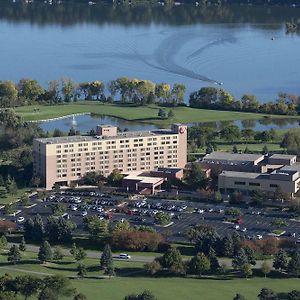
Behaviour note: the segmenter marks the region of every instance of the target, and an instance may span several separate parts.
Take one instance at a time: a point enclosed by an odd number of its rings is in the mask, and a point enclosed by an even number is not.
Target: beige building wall
[[[118,169],[123,172],[147,170],[151,170],[161,167],[185,168],[187,160],[187,126],[177,124],[172,126],[172,131],[157,131],[125,135],[109,136],[114,133],[114,129],[110,128],[105,138],[81,137],[73,137],[40,139],[34,141],[34,173],[41,177],[46,189],[52,189],[55,182],[60,183],[69,184],[78,180],[87,172],[100,171],[103,175],[108,176],[114,169]]]
[[[290,180],[280,180],[278,177],[277,180],[270,178],[266,178],[267,175],[265,176],[261,174],[255,178],[256,177],[250,178],[246,178],[246,176],[238,174],[239,172],[234,176],[227,176],[225,171],[219,175],[218,180],[218,188],[227,192],[230,190],[251,191],[255,190],[259,190],[271,192],[275,192],[279,188],[285,193],[289,194],[292,196],[299,190],[299,186],[300,180],[299,176],[295,177]]]

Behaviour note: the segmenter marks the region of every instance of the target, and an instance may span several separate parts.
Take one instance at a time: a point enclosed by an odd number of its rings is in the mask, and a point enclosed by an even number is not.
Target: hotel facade
[[[158,168],[184,168],[187,162],[187,126],[180,124],[173,124],[169,130],[158,130],[138,132],[126,132],[118,133],[117,128],[109,125],[97,125],[96,136],[72,136],[34,139],[34,175],[40,177],[44,186],[49,190],[53,188],[55,184],[64,185],[68,185],[81,179],[86,173],[95,171],[100,172],[107,177],[114,169],[118,169],[124,173],[155,170]]]

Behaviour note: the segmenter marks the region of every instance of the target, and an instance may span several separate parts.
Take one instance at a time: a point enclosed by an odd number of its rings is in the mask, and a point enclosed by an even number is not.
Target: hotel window
[[[250,181],[249,186],[260,186],[260,183],[251,182]]]
[[[236,185],[246,185],[246,182],[236,181],[233,183]]]
[[[273,188],[277,188],[279,186],[276,184],[270,184],[270,187]]]
[[[56,148],[61,148],[61,145],[56,145]]]

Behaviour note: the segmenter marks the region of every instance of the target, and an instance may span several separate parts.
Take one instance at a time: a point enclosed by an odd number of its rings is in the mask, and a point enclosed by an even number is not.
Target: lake
[[[141,122],[133,121],[129,121],[113,117],[86,114],[84,115],[79,115],[72,117],[67,117],[39,123],[40,127],[46,131],[50,132],[57,128],[67,133],[72,127],[78,130],[82,133],[86,133],[93,129],[95,129],[97,125],[104,124],[109,124],[117,127],[123,131],[125,130],[134,131],[144,131],[156,129],[158,126]],[[231,124],[237,125],[240,129],[249,128],[256,130],[268,130],[272,128],[277,129],[286,129],[299,127],[299,120],[285,118],[283,119],[272,119],[233,121],[212,122],[202,123],[198,123],[200,125],[220,129]],[[192,126],[197,123],[190,123],[188,126]]]
[[[27,3],[0,0],[0,37],[2,41],[0,49],[1,64],[0,73],[0,80],[10,79],[16,81],[22,78],[35,78],[45,86],[49,80],[68,77],[78,82],[85,81],[100,80],[107,82],[120,76],[152,80],[156,82],[183,83],[187,86],[186,100],[189,93],[204,86],[214,86],[223,81],[223,87],[237,97],[245,93],[257,95],[261,102],[274,100],[278,92],[286,92],[300,95],[300,38],[298,34],[285,34],[285,22],[299,19],[300,8],[234,5],[218,7],[203,7],[192,5],[183,5],[171,7],[158,5],[114,6],[107,4],[88,5],[87,3],[66,3],[50,5],[42,2]]]

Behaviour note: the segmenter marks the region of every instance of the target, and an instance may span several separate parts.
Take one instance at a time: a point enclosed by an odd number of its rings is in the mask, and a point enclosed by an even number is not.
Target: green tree
[[[246,298],[240,294],[239,293],[237,294],[236,295],[233,299],[234,300],[246,300]]]
[[[66,205],[63,203],[55,203],[51,206],[52,212],[52,214],[56,216],[60,216],[64,214],[66,211]]]
[[[28,79],[21,79],[18,84],[19,96],[23,97],[31,102],[35,102],[44,92],[44,90],[39,84],[36,80]]]
[[[74,300],[87,300],[87,298],[84,294],[80,293],[78,294],[76,294],[73,299]]]
[[[189,272],[193,274],[197,274],[201,277],[203,273],[208,272],[210,269],[210,260],[206,257],[204,253],[199,253],[191,259],[189,265]]]
[[[253,273],[251,266],[249,263],[246,263],[242,268],[242,272],[245,278],[248,279],[248,277],[252,275]]]
[[[300,291],[298,290],[292,290],[292,291],[288,293],[288,298],[286,299],[291,300],[300,300]]]
[[[43,263],[47,261],[51,261],[53,257],[53,255],[51,247],[48,241],[44,241],[46,242],[43,242],[39,249],[38,255],[38,259]]]
[[[240,138],[241,134],[239,127],[235,125],[230,125],[224,128],[220,131],[220,136],[221,138],[227,140],[225,141],[229,141],[233,143],[234,140],[238,140]]]
[[[104,270],[106,270],[107,269],[109,265],[113,264],[113,260],[111,248],[109,244],[106,244],[104,247],[100,260],[100,268]]]
[[[168,116],[167,115],[165,110],[160,108],[158,112],[158,117],[162,118],[160,119],[164,119]]]
[[[20,198],[20,200],[23,206],[28,206],[30,203],[30,199],[28,195],[29,194],[23,194]]]
[[[108,228],[109,222],[106,220],[101,220],[96,216],[90,216],[86,218],[85,218],[84,222],[85,224],[85,228],[88,232],[91,238],[91,239],[99,241],[100,240],[105,240],[109,236],[109,232]]]
[[[188,169],[185,174],[184,179],[185,182],[193,188],[196,189],[206,188],[208,181],[206,177],[206,175],[203,171],[201,167],[198,163],[194,162],[192,163],[191,163]]]
[[[299,277],[300,271],[300,254],[298,252],[294,252],[288,264],[288,272],[289,274],[294,276]]]
[[[238,150],[236,145],[234,145],[232,151],[232,153],[238,153]]]
[[[288,265],[288,258],[287,253],[283,250],[281,248],[275,256],[273,262],[273,266],[276,270],[280,270],[282,273],[282,271],[287,269]]]
[[[83,277],[87,274],[87,272],[86,268],[84,264],[80,263],[77,267],[77,272],[78,276]]]
[[[87,255],[83,248],[81,247],[77,247],[77,249],[75,255],[75,260],[80,261],[81,261],[85,259]]]
[[[0,250],[4,248],[6,248],[8,243],[7,244],[7,240],[5,236],[6,235],[2,235],[0,238]]]
[[[256,265],[255,254],[254,250],[248,246],[247,246],[243,248],[247,257],[247,259],[248,263],[252,265]]]
[[[56,290],[53,290],[49,288],[44,288],[40,293],[38,297],[38,300],[58,300],[58,297],[55,291]]]
[[[107,178],[107,181],[110,185],[115,186],[120,186],[122,181],[124,177],[124,176],[121,172],[120,170],[116,169],[114,169],[109,175]]]
[[[71,221],[61,218],[50,217],[47,219],[47,223],[45,227],[45,231],[48,238],[51,243],[63,243],[71,241],[72,236],[72,232],[76,229],[76,224]]]
[[[123,300],[157,300],[157,298],[152,294],[153,293],[147,290],[146,289],[143,293],[135,295],[135,294],[130,295],[126,296]]]
[[[17,103],[18,91],[14,82],[10,81],[0,81],[0,107],[12,107],[17,105]]]
[[[167,214],[163,212],[158,212],[154,217],[154,219],[157,224],[164,225],[170,224],[171,220],[171,219],[170,215]]]
[[[269,150],[267,146],[265,144],[264,146],[261,153],[264,155],[268,154],[269,152]]]
[[[278,298],[275,292],[272,290],[268,288],[262,288],[259,295],[258,296],[259,300],[277,300]]]
[[[43,279],[43,284],[44,288],[43,290],[48,289],[46,290],[51,291],[55,294],[56,298],[41,298],[44,300],[61,299],[61,298],[74,296],[75,292],[75,290],[71,285],[71,283],[69,279],[61,275],[56,275],[52,276],[48,276]]]
[[[30,297],[37,294],[41,286],[41,280],[31,275],[21,275],[23,276],[18,276],[15,278],[15,282],[16,288],[20,294],[24,296],[26,300]]]
[[[21,254],[17,246],[18,245],[14,245],[9,249],[8,256],[7,261],[8,259],[8,261],[13,263],[14,264],[18,263],[21,259]]]
[[[60,246],[56,246],[54,249],[53,254],[53,260],[57,261],[62,260],[64,256],[62,248]]]
[[[70,250],[70,254],[72,255],[75,260],[77,252],[77,247],[76,243],[73,243]]]
[[[157,261],[156,259],[151,262],[144,265],[144,267],[147,273],[151,275],[154,275],[160,271],[161,271],[162,268],[161,265],[158,260]]]
[[[171,248],[167,250],[165,254],[159,259],[159,261],[162,267],[166,269],[170,272],[172,273],[179,274],[185,273],[185,270],[181,254],[180,254],[179,250],[174,247],[171,247]]]
[[[266,261],[265,261],[262,263],[261,270],[265,277],[265,279],[270,272],[271,270],[271,268],[270,264]]]
[[[68,79],[63,79],[62,82],[62,93],[64,96],[64,101],[66,102],[70,102],[74,96],[75,88],[75,86],[72,80]]]
[[[19,245],[19,250],[23,252],[26,251],[26,243],[24,238],[23,236]]]
[[[183,103],[184,101],[184,96],[186,89],[185,85],[181,84],[179,84],[175,83],[171,91],[171,96],[173,104],[173,105]]]
[[[237,254],[236,254],[232,260],[232,267],[237,270],[242,270],[243,266],[248,263],[248,259],[246,254],[244,250],[245,249],[240,249]]]
[[[226,257],[232,257],[234,252],[233,243],[233,241],[231,235],[226,235],[222,240],[221,247],[222,251],[222,255]]]

